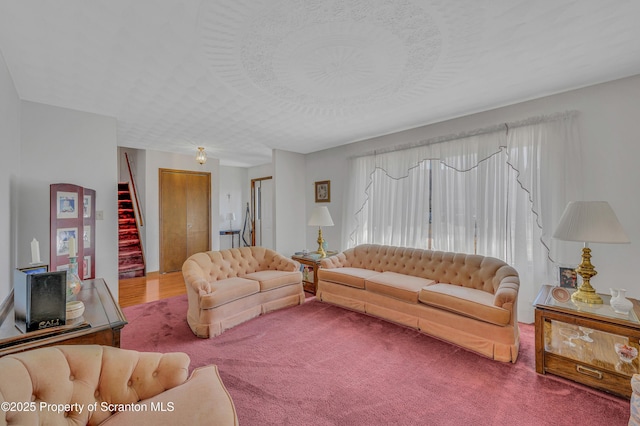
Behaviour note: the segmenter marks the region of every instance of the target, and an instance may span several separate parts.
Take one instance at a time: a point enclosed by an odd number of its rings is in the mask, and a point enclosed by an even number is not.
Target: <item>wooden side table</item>
[[[310,256],[311,255],[293,255],[291,258],[301,263],[301,271],[303,275],[303,286],[305,291],[315,294],[317,290],[318,274],[318,270],[320,266],[320,262],[322,259]],[[335,251],[327,251],[327,257],[338,253]]]
[[[632,392],[630,382],[632,375],[640,372],[640,364],[637,356],[630,362],[625,362],[617,353],[616,346],[624,345],[632,352],[640,350],[640,302],[630,298],[634,306],[629,314],[617,314],[609,304],[611,296],[600,293],[604,303],[600,305],[590,305],[572,302],[560,288],[545,285],[541,289],[534,303],[535,309],[535,339],[536,371],[541,374],[550,373],[629,399]]]
[[[17,329],[15,325],[15,317],[12,297],[6,307],[0,314],[0,356],[46,346],[66,344],[95,344],[120,347],[120,332],[127,322],[119,306],[116,302],[103,279],[83,280],[83,286],[76,298],[85,304],[85,310],[82,316],[68,325],[24,333]]]

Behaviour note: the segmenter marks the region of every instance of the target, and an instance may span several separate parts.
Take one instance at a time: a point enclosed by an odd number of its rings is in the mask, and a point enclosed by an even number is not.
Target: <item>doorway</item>
[[[209,251],[211,246],[210,218],[211,198],[211,174],[207,172],[200,172],[166,169],[159,169],[160,235],[160,263],[159,272],[164,273],[182,270],[182,265],[187,258],[195,253]]]
[[[251,180],[251,190],[252,222],[252,245],[273,249],[274,248],[273,239],[273,181],[271,176]]]

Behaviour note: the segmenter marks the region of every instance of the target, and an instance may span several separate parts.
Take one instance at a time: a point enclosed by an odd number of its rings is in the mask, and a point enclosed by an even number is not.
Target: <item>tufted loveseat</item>
[[[299,263],[272,250],[253,246],[226,250],[197,253],[189,257],[184,263],[182,269],[188,297],[188,305],[187,320],[194,334],[203,338],[213,337],[234,326],[265,313],[285,307],[304,303],[305,299]]]
[[[516,315],[519,278],[516,270],[500,260],[491,257],[370,244],[357,246],[322,260],[318,275],[317,299],[372,315],[413,328],[425,333],[453,343],[499,361],[516,361],[519,349],[519,332]]]
[[[237,417],[233,402],[222,382],[215,365],[195,369],[188,378],[189,358],[185,353],[160,353],[142,352],[98,345],[67,345],[40,348],[0,358],[0,402],[3,407],[0,425],[158,425],[188,424],[193,425],[238,425]]]

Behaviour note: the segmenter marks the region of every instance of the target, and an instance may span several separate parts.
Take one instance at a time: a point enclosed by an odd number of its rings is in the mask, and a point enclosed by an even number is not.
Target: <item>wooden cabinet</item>
[[[630,382],[632,375],[640,372],[638,356],[629,362],[622,359],[616,351],[616,345],[636,354],[640,348],[640,303],[636,300],[630,299],[633,303],[634,307],[628,315],[616,313],[609,305],[610,296],[601,293],[604,303],[600,305],[577,304],[571,301],[564,302],[562,297],[556,299],[552,291],[557,287],[543,286],[535,302],[535,329],[536,371],[541,374],[550,373],[629,399],[632,392]]]

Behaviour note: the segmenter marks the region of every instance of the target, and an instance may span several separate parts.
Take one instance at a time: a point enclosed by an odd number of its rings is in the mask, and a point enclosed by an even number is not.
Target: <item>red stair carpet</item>
[[[145,266],[141,243],[138,228],[134,211],[132,198],[128,183],[118,183],[118,213],[119,223],[118,230],[119,234],[118,243],[118,261],[119,279],[122,279],[145,276]]]
[[[237,326],[212,339],[199,339],[192,334],[185,320],[187,304],[185,295],[123,309],[129,322],[122,332],[122,347],[145,351],[183,351],[190,355],[193,367],[212,363],[218,365],[223,380],[235,403],[241,425],[516,425],[626,425],[629,417],[629,401],[573,383],[551,375],[539,375],[535,372],[533,325],[521,325],[522,342],[520,355],[516,364],[496,362],[407,328],[310,299],[303,305],[276,311]]]

